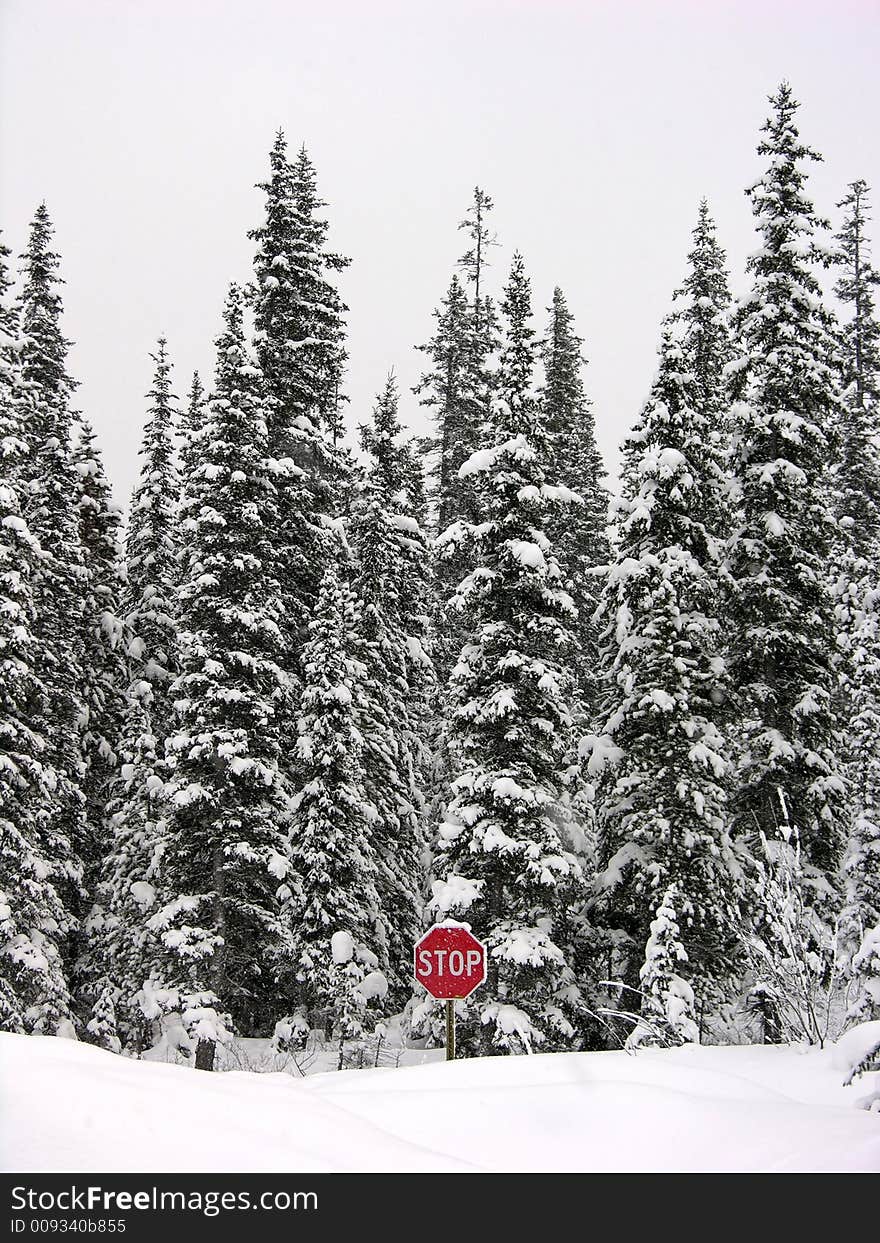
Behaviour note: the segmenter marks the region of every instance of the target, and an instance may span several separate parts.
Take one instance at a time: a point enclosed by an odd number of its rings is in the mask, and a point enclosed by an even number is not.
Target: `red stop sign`
[[[414,976],[435,999],[464,999],[486,980],[486,948],[466,927],[452,924],[436,924],[416,943],[414,953]]]

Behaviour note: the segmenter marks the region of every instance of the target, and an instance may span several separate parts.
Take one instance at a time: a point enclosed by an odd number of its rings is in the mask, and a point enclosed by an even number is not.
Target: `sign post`
[[[455,1000],[450,998],[446,1000],[446,1060],[455,1060]]]
[[[433,925],[416,944],[414,950],[414,972],[416,980],[435,998],[446,1002],[446,1059],[455,1059],[455,1000],[465,998],[486,981],[486,946],[472,934],[468,925],[447,921]]]

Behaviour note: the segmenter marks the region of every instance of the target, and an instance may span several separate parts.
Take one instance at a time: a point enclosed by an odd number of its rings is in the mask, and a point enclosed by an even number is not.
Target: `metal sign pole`
[[[455,1004],[454,999],[447,999],[446,1004],[446,1060],[455,1060]]]

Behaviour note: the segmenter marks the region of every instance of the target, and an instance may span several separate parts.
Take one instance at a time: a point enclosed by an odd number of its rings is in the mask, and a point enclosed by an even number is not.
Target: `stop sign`
[[[435,999],[464,999],[486,980],[486,948],[470,931],[468,927],[451,923],[436,924],[416,943],[414,953],[415,977]]]

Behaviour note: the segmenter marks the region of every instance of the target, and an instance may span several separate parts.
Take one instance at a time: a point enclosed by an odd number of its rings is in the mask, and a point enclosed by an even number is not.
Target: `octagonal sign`
[[[486,980],[486,946],[472,934],[467,926],[450,923],[436,924],[416,943],[414,953],[414,972],[416,980],[423,985],[432,997],[443,1000],[460,999],[468,996]]]

